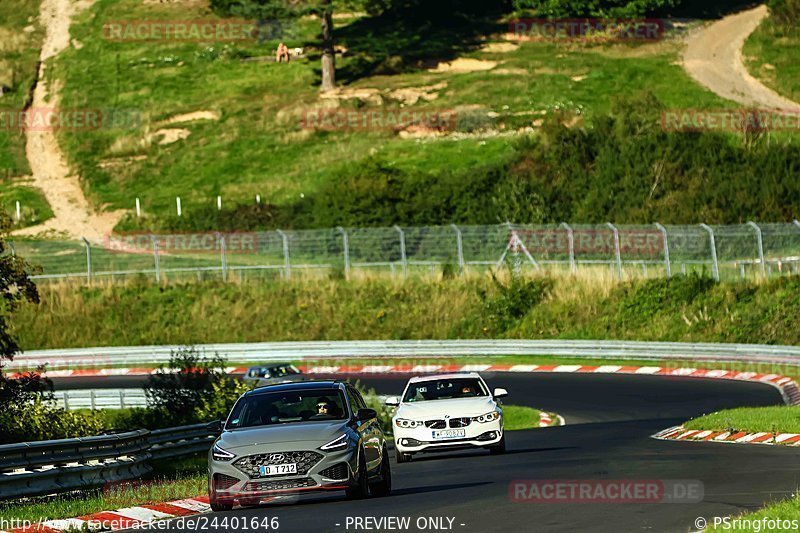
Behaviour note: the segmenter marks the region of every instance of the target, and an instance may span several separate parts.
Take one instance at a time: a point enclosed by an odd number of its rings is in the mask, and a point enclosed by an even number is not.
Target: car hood
[[[320,421],[310,422],[292,423],[258,427],[237,429],[226,431],[220,437],[219,444],[223,449],[230,450],[250,446],[256,446],[280,443],[301,442],[307,442],[316,447],[326,444],[346,431],[348,426],[346,421]]]
[[[412,420],[423,419],[448,415],[451,417],[472,416],[478,416],[494,410],[496,406],[495,401],[490,397],[479,397],[475,398],[459,398],[455,399],[426,401],[407,403],[402,403],[399,407],[396,413],[396,417],[412,419]]]

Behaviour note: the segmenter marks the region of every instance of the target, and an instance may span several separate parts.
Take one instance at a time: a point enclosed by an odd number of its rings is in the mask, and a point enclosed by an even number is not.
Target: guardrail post
[[[401,259],[403,278],[407,277],[407,261],[406,248],[405,235],[403,230],[397,225],[395,225],[394,228],[399,234],[400,246]]]
[[[283,245],[284,263],[284,275],[287,280],[291,277],[291,271],[289,251],[289,244],[287,235],[281,230],[276,230],[276,233],[281,237]]]
[[[119,393],[120,401],[120,406],[121,410],[126,408],[125,399],[125,391],[124,389],[120,389]]]
[[[64,405],[65,410],[68,411],[70,410],[69,401],[69,396],[68,391],[64,391],[63,393]]]
[[[718,259],[716,247],[715,236],[713,229],[709,226],[703,223],[699,225],[708,232],[709,236],[711,249],[712,259],[712,271],[714,279],[718,282],[720,281],[720,277]]]
[[[153,247],[154,261],[155,274],[156,282],[160,284],[160,263],[158,245],[158,241],[155,235],[150,235]]]
[[[561,226],[567,230],[568,234],[568,246],[570,266],[570,272],[575,273],[577,269],[575,259],[574,236],[574,232],[570,225],[565,222],[561,222]]]
[[[766,278],[766,267],[763,246],[763,241],[762,230],[755,222],[749,221],[746,223],[755,230],[756,235],[757,239],[758,251],[760,263],[761,276]]]
[[[349,278],[350,271],[351,265],[350,266],[349,243],[349,238],[346,230],[342,227],[337,227],[337,230],[341,233],[343,241],[343,251],[344,263],[345,277]]]
[[[228,275],[227,268],[226,247],[225,236],[218,234],[220,237],[220,243],[221,265],[223,282],[227,282]]]
[[[622,280],[622,266],[620,244],[619,233],[617,229],[611,222],[606,224],[613,232],[615,251],[616,259],[617,273],[618,279]]]
[[[96,391],[91,389],[90,394],[90,405],[92,410],[96,410]]]
[[[465,269],[463,249],[463,237],[461,231],[456,224],[450,224],[456,234],[457,252],[458,263],[459,267],[459,273],[464,275]]]
[[[660,223],[655,223],[655,225],[662,235],[663,241],[664,261],[666,273],[666,276],[669,280],[671,277],[671,265],[669,253],[668,236],[666,228]]]
[[[89,242],[84,236],[82,239],[84,243],[86,249],[87,273],[87,283],[91,283],[92,272],[91,251],[91,247]]]

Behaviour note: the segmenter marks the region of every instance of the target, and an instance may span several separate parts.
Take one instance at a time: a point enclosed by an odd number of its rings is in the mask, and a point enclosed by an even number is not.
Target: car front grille
[[[300,479],[268,481],[249,482],[245,485],[244,492],[265,492],[283,490],[288,490],[300,488],[312,487],[317,485],[313,479],[309,478],[304,478]]]
[[[465,417],[461,418],[454,418],[449,421],[450,428],[461,428],[469,426],[471,422],[471,418]]]
[[[257,454],[244,457],[233,463],[236,468],[252,479],[258,479],[264,477],[268,477],[271,479],[307,475],[310,470],[323,458],[322,454],[311,451],[302,451],[298,452],[289,452]],[[261,476],[260,471],[261,466],[281,464],[287,463],[297,463],[297,473],[274,476]]]
[[[447,426],[444,420],[429,420],[425,422],[426,427],[430,429],[443,429]]]
[[[214,488],[221,490],[226,490],[230,488],[240,481],[236,478],[230,476],[222,474],[214,474]]]
[[[341,480],[348,479],[349,475],[349,469],[347,463],[340,463],[325,469],[320,472],[320,476],[333,480]]]

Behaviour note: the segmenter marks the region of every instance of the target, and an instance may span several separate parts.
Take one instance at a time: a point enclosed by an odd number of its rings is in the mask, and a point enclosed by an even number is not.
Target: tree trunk
[[[333,22],[332,17],[333,13],[332,0],[323,0],[322,4],[323,8],[322,17],[322,49],[321,72],[322,77],[320,90],[324,92],[336,89],[335,72],[335,56],[333,34]]]

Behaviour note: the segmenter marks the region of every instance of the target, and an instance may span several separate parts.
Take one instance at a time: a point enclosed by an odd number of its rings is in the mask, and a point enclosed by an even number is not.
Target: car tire
[[[506,444],[505,435],[503,435],[500,441],[495,445],[490,447],[490,453],[493,455],[500,455],[506,453]]]
[[[363,450],[360,449],[358,459],[358,470],[356,484],[346,490],[346,495],[348,499],[362,499],[368,496],[369,492],[368,474],[367,469],[365,456]]]
[[[401,453],[403,452],[396,451],[396,461],[398,464],[407,463],[412,461],[412,455],[407,453]]]
[[[388,451],[385,447],[383,451],[383,456],[380,467],[380,472],[381,476],[379,481],[370,485],[370,492],[372,496],[379,497],[383,497],[388,496],[391,492],[392,486],[391,467],[391,463],[389,459]]]

